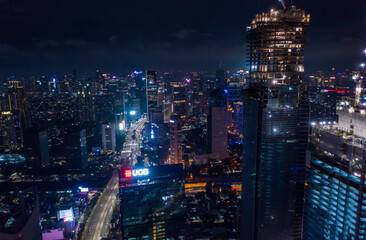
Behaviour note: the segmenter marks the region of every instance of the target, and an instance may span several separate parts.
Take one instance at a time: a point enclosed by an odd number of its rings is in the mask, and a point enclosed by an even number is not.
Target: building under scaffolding
[[[310,15],[306,14],[304,10],[293,7],[289,9],[279,10],[272,10],[268,13],[257,14],[248,28],[248,62],[250,66],[250,74],[251,84],[276,84],[301,83],[304,72],[304,52],[305,38],[310,19]]]

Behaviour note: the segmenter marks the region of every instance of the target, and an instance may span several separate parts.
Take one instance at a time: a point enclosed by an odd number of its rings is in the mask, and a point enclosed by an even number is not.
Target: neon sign
[[[125,178],[131,178],[132,176],[132,170],[128,169],[130,170],[125,170],[124,174]]]
[[[134,177],[141,176],[145,176],[149,175],[149,170],[146,168],[142,169],[136,169],[132,170],[132,174]]]
[[[134,170],[129,169],[125,170],[124,173],[124,177],[127,178],[136,177],[145,176],[149,175],[149,170],[148,168],[144,168],[142,169],[132,169]]]
[[[89,189],[88,188],[80,187],[79,188],[79,189],[81,193],[85,193],[89,191]]]

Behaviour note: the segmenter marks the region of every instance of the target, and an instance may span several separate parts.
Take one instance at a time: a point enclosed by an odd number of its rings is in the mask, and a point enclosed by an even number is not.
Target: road
[[[99,199],[88,219],[82,236],[82,240],[98,240],[102,237],[107,237],[109,226],[112,216],[115,205],[117,200],[116,197],[118,190],[118,170],[114,169],[113,175]],[[137,161],[137,157],[140,153],[140,144],[142,140],[142,134],[141,132],[147,119],[141,119],[134,124],[127,133],[125,143],[122,152],[122,157],[128,158],[128,166],[133,167]],[[135,131],[136,138],[134,141],[133,136]]]
[[[103,192],[91,213],[85,226],[85,228],[82,236],[82,240],[99,240],[101,236],[104,236],[108,230],[108,226],[110,222],[115,204],[117,199],[116,200],[116,195],[118,191],[118,170],[114,170],[113,175],[106,188]]]
[[[142,119],[141,119],[134,124],[128,131],[127,135],[126,136],[124,147],[121,154],[123,158],[128,158],[127,165],[123,166],[124,167],[133,167],[137,162],[137,157],[140,156],[140,146],[142,139],[142,131],[144,127],[145,121],[146,123],[146,118]],[[135,139],[133,139],[134,131],[135,133]]]

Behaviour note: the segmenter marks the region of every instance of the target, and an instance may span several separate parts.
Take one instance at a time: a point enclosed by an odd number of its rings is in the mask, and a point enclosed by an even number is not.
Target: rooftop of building
[[[345,142],[347,144],[356,147],[366,150],[366,139],[362,137],[356,135],[349,132],[344,131],[339,128],[337,124],[333,124],[335,125],[319,125],[315,128],[315,132],[313,131],[312,135],[316,133],[317,132],[326,132],[342,138]]]
[[[270,12],[264,12],[260,14],[257,14],[253,20],[252,19],[251,26],[248,30],[254,29],[255,28],[259,25],[268,24],[268,23],[289,22],[300,22],[307,23],[307,25],[310,21],[310,14],[306,14],[304,10],[293,6],[281,10],[271,9]]]

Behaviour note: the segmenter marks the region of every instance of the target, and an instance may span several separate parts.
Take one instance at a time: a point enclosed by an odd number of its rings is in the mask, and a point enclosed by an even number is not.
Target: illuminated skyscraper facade
[[[205,112],[204,96],[203,87],[204,81],[203,74],[199,72],[191,72],[190,77],[191,92],[190,97],[190,107],[191,115],[196,116],[202,116]]]
[[[182,118],[186,118],[188,111],[187,100],[186,87],[182,82],[179,82],[172,84],[173,90],[173,109],[174,113],[178,115]]]
[[[150,112],[156,110],[158,106],[158,85],[157,80],[156,71],[147,71],[146,74],[146,87],[147,107],[147,115],[149,122],[150,120]]]
[[[304,200],[305,168],[309,120],[309,110],[305,88],[302,84],[304,69],[303,64],[305,39],[310,17],[305,11],[294,7],[287,7],[282,10],[272,10],[268,13],[257,14],[248,28],[248,58],[250,66],[250,89],[244,90],[243,97],[244,114],[243,123],[243,178],[241,224],[241,239],[246,240],[260,239],[267,240],[302,239],[302,225]]]
[[[170,163],[178,164],[182,164],[184,165],[182,158],[182,122],[181,118],[177,115],[173,115],[171,118],[169,123],[170,127],[170,158],[169,156]]]
[[[208,153],[210,153],[213,158],[219,157],[224,158],[228,156],[228,117],[229,115],[227,107],[227,100],[224,91],[220,88],[212,91],[210,95],[210,100],[209,113],[207,117],[207,149]]]
[[[115,124],[103,124],[102,127],[102,140],[103,150],[106,151],[116,151],[116,141],[115,128]]]
[[[183,167],[181,164],[163,165],[154,167],[135,169],[119,169],[119,183],[120,205],[122,229],[122,240],[162,239],[185,239],[186,202],[184,192],[184,184],[183,180],[184,176]]]
[[[304,240],[315,240],[322,239],[326,240],[361,239],[366,239],[366,186],[365,182],[366,166],[366,152],[365,139],[349,132],[343,131],[339,128],[331,128],[318,126],[314,128],[310,138],[310,144],[309,148],[311,152],[310,161],[307,167],[304,224]]]

